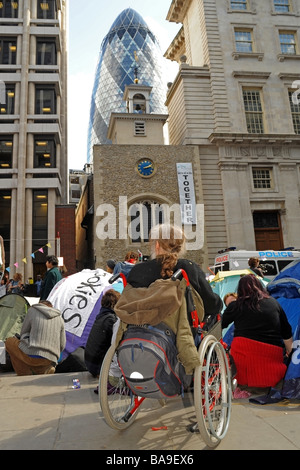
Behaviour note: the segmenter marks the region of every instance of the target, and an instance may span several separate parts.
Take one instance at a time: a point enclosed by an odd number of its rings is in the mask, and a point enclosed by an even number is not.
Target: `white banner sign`
[[[193,171],[192,163],[177,163],[177,170],[179,190],[180,200],[182,215],[182,225],[196,225],[197,221],[196,202],[194,186]]]

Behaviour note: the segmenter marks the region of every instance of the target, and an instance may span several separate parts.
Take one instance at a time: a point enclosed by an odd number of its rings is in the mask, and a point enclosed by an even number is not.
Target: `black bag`
[[[117,355],[120,368],[129,388],[138,396],[159,399],[177,396],[181,394],[188,381],[183,366],[177,359],[176,336],[174,332],[168,328],[166,324],[161,323],[155,326],[145,325],[141,326],[129,325],[117,350]]]

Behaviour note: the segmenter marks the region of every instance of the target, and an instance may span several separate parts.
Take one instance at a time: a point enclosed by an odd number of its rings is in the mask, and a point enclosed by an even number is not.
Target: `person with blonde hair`
[[[151,229],[149,239],[151,254],[151,259],[145,263],[136,264],[130,272],[128,276],[128,283],[135,287],[147,287],[158,279],[169,279],[177,270],[182,269],[187,273],[189,280],[192,286],[198,293],[203,300],[205,315],[216,315],[220,313],[222,309],[222,301],[220,297],[212,291],[212,289],[206,278],[205,274],[201,269],[198,264],[184,258],[186,238],[182,229],[178,226],[167,224],[160,224],[155,226]]]

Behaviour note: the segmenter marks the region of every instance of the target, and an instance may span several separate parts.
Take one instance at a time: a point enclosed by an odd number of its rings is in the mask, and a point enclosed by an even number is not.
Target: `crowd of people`
[[[185,258],[185,236],[180,227],[159,225],[151,229],[149,241],[151,256],[147,262],[139,262],[139,253],[129,251],[121,262],[109,258],[104,269],[112,275],[123,273],[130,288],[121,294],[112,288],[103,295],[100,310],[91,329],[84,352],[85,368],[95,377],[99,376],[101,365],[112,340],[113,328],[124,309],[124,305],[140,295],[141,309],[144,300],[153,294],[153,285],[157,286],[156,281],[168,279],[179,269],[183,269],[187,274],[193,290],[202,299],[205,316],[215,317],[222,312],[222,329],[233,325],[234,337],[229,351],[237,371],[236,378],[240,387],[273,387],[283,379],[286,371],[285,363],[292,351],[292,330],[284,311],[278,302],[269,295],[262,282],[263,273],[259,267],[259,260],[255,259],[248,260],[253,273],[241,276],[236,292],[230,292],[222,299],[214,292],[203,271],[198,264]],[[18,375],[54,373],[58,362],[66,343],[66,336],[62,316],[47,299],[52,289],[62,278],[56,256],[48,256],[46,262],[47,271],[43,280],[39,277],[36,282],[39,303],[30,307],[24,321],[20,337],[7,338],[6,348],[15,371]],[[187,373],[191,374],[199,364],[199,360],[193,336],[187,333],[187,329],[181,329],[183,324],[177,312],[169,321],[178,338],[179,355]],[[17,273],[10,279],[4,278],[3,283],[6,287],[6,292],[22,294],[24,287],[21,274]],[[157,310],[167,308],[161,296]],[[139,322],[147,323],[147,317],[139,317]]]

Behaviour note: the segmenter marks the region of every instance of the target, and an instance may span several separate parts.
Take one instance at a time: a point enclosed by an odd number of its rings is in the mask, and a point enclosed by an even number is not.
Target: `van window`
[[[276,264],[276,262],[274,261],[269,260],[265,261],[261,260],[260,262],[260,266],[262,266],[263,270],[264,276],[268,277],[269,276],[275,276],[278,274]]]
[[[219,271],[228,271],[230,270],[229,266],[229,262],[223,262],[222,265],[215,266],[215,269],[214,270],[216,275]]]
[[[277,263],[278,263],[278,267],[279,271],[280,271],[286,267],[288,265],[294,261],[288,260],[278,260]]]

